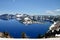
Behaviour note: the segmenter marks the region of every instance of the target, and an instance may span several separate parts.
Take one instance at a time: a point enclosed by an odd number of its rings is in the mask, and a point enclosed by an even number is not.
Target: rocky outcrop
[[[24,33],[26,32],[22,32],[21,37],[22,38],[28,38],[26,34]]]
[[[0,38],[10,38],[12,37],[8,34],[10,33],[5,32],[0,32]]]

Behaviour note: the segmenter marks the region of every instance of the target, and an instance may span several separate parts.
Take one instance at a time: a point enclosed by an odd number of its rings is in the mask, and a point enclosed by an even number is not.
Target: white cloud
[[[48,10],[44,13],[49,14],[55,15],[59,14],[60,16],[60,9],[55,9],[57,10]]]
[[[60,11],[60,9],[56,9],[55,11]]]
[[[55,12],[48,10],[47,9],[46,13],[51,14],[53,14]]]

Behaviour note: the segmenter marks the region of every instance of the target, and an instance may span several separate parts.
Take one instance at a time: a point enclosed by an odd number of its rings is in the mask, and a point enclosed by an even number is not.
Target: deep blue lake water
[[[14,20],[0,20],[0,32],[8,32],[12,37],[16,38],[20,38],[21,37],[21,33],[24,32],[25,32],[27,36],[34,38],[38,36],[38,34],[44,35],[48,30],[52,23],[50,22],[45,21],[47,22],[43,24],[37,24],[25,25],[16,20],[12,19]]]

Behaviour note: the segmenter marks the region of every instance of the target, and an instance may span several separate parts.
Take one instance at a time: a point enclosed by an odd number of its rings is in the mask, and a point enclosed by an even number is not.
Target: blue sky
[[[18,13],[23,14],[28,14],[33,15],[31,14],[35,15],[33,14],[38,15],[57,15],[58,14],[59,16],[60,12],[60,0],[0,0],[0,14],[9,13],[10,14],[14,14]]]

